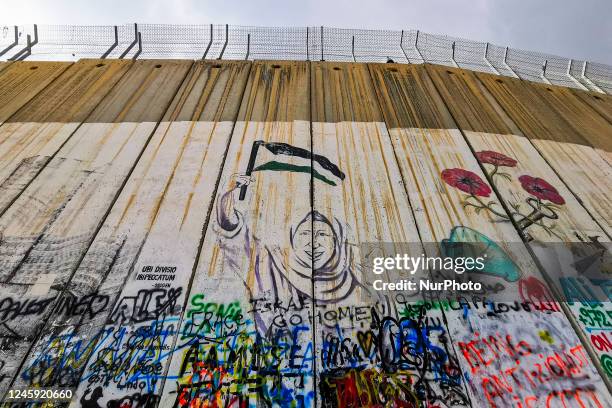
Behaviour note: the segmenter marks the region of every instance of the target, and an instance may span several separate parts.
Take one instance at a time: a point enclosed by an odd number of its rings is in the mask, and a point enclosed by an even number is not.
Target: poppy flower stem
[[[498,165],[494,165],[493,171],[488,175],[490,176],[492,180],[493,178],[497,173],[499,168],[499,166]]]
[[[488,204],[483,202],[478,196],[472,194],[467,198],[474,198],[480,205],[478,206],[471,203],[467,204],[475,207],[485,209],[495,215],[505,220],[510,220],[509,216],[496,210],[493,206],[493,205],[497,204],[493,201],[489,202]]]

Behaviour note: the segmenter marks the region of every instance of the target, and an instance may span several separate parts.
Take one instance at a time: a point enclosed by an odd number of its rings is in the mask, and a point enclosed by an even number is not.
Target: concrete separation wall
[[[0,395],[11,406],[16,389],[64,390],[64,405],[88,407],[499,407],[612,407],[612,315],[609,278],[588,279],[582,263],[567,263],[563,279],[545,251],[551,246],[572,250],[577,243],[590,243],[600,249],[588,259],[610,266],[612,230],[612,99],[605,95],[437,65],[381,64],[294,61],[84,60],[76,62],[0,62]],[[469,296],[460,301],[406,293],[373,291],[364,259],[366,246],[379,254],[439,255],[449,242],[479,239],[503,256],[505,272],[484,276],[483,298],[503,289],[510,298],[492,304]],[[438,271],[425,270],[419,278],[437,277]]]

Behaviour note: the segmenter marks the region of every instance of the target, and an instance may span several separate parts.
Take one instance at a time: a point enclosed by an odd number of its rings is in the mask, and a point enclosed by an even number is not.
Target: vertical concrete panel
[[[411,316],[409,310],[412,305],[424,305],[419,291],[377,292],[373,286],[373,280],[391,281],[390,275],[376,276],[366,265],[370,250],[380,257],[394,257],[398,254],[420,257],[423,250],[408,198],[389,136],[380,111],[367,66],[362,64],[312,63],[313,117],[313,153],[325,158],[338,167],[342,177],[333,174],[315,160],[312,171],[323,177],[313,177],[314,211],[311,217],[314,288],[317,355],[318,398],[321,406],[365,406],[434,404],[437,400],[447,401],[453,406],[467,406],[468,401],[459,372],[458,362],[448,338],[448,333],[441,314],[435,310],[423,315]],[[396,276],[417,281],[428,276],[407,274]],[[404,334],[396,337],[395,330]]]
[[[369,65],[371,70],[402,173],[415,211],[415,216],[423,241],[438,242],[444,248],[444,242],[483,241],[513,267],[501,269],[486,269],[486,274],[470,274],[470,280],[484,282],[482,296],[491,297],[501,288],[508,302],[497,302],[485,305],[473,294],[461,294],[472,301],[463,304],[463,310],[449,310],[445,312],[451,337],[459,355],[463,374],[473,406],[508,406],[516,404],[542,406],[559,400],[564,391],[588,390],[583,397],[593,405],[609,403],[610,397],[598,374],[566,317],[558,308],[535,310],[534,304],[527,308],[519,307],[522,294],[520,278],[542,279],[535,264],[500,203],[500,198],[491,189],[477,161],[439,96],[424,67],[414,66]],[[551,376],[547,382],[534,382],[530,373],[557,355],[573,359],[572,364],[580,367],[581,374],[573,376],[565,375]],[[488,346],[502,343],[509,347],[500,348]]]
[[[13,201],[41,170],[73,133],[128,69],[131,63],[124,61],[106,62],[94,60],[85,60],[71,65],[53,82],[9,118],[0,128],[0,213],[4,213]]]
[[[612,189],[612,168],[607,160],[608,154],[597,148],[587,137],[588,128],[584,132],[580,129],[576,130],[569,120],[551,106],[550,102],[534,93],[529,84],[509,78],[498,78],[478,73],[476,75],[499,104],[555,171],[562,176],[564,182],[579,198],[581,202],[607,234],[612,238],[612,199],[609,193]],[[592,137],[607,138],[604,133]]]
[[[454,69],[443,69],[428,65],[427,70],[445,102],[485,171],[490,184],[495,187],[500,197],[511,211],[511,216],[543,266],[550,282],[559,294],[570,293],[565,286],[583,276],[584,271],[573,266],[582,258],[576,257],[575,261],[565,262],[561,271],[558,264],[550,264],[552,251],[561,251],[573,258],[571,254],[575,243],[590,242],[610,248],[610,241],[605,233],[534,147],[507,116],[485,88],[472,73]],[[611,281],[601,273],[589,274],[590,280],[583,284],[595,297],[591,299],[593,307],[577,302],[575,298],[559,298],[569,303],[575,323],[582,327],[586,345],[597,354],[596,363],[605,362],[610,358],[605,348],[597,350],[601,336],[612,336],[611,328],[603,323],[597,327],[597,333],[591,334],[594,328],[592,324],[588,324],[593,309],[608,314],[609,302],[600,303],[597,299],[606,298],[605,288]],[[540,179],[548,184],[551,195],[547,199],[537,197],[538,192],[531,189],[525,176]],[[544,215],[532,224],[529,219],[532,213]],[[531,282],[524,281],[525,287],[533,286]]]
[[[313,398],[313,375],[314,353],[312,349],[310,265],[303,262],[292,246],[293,233],[310,211],[310,171],[302,171],[310,162],[302,157],[283,153],[289,145],[310,153],[308,64],[299,62],[253,62],[222,172],[219,186],[207,226],[175,349],[160,405],[185,407],[202,405],[247,406],[311,406]],[[245,176],[250,161],[253,165],[251,177]],[[252,149],[255,142],[260,142],[256,158]],[[246,189],[244,198],[240,199],[241,186]],[[282,146],[283,152],[274,151],[274,146]]]
[[[32,377],[42,386],[63,382],[65,387],[77,388],[74,403],[99,399],[102,404],[120,404],[132,397],[149,403],[158,402],[184,303],[220,167],[240,101],[240,93],[245,84],[250,63],[221,62],[217,64],[196,62],[184,81],[84,257],[51,319],[52,323],[39,341],[22,372],[21,378],[28,379]],[[151,112],[135,106],[133,112]],[[169,61],[159,61],[163,68]],[[87,305],[85,314],[81,313],[83,305]]]
[[[563,118],[574,132],[578,133],[612,166],[612,124],[585,103],[579,98],[568,88],[532,83],[528,83],[522,88],[532,93],[535,97],[533,102],[539,105],[544,104],[551,108],[555,113]]]
[[[1,386],[5,390],[56,303],[57,299],[68,283],[157,124],[189,69],[191,62],[163,61],[138,61],[116,85],[91,118],[77,130],[0,218],[1,243],[0,250],[2,289],[6,304],[30,305],[27,313],[22,309],[8,315],[3,328],[15,338],[11,348],[11,362],[3,367],[4,381]],[[41,385],[37,382],[46,375],[43,369],[17,378],[18,385]],[[96,94],[103,83],[71,91]],[[49,120],[60,120],[65,113],[55,112]],[[80,111],[77,107],[67,106],[61,109],[65,112]],[[92,102],[87,98],[84,105]]]
[[[577,90],[572,89],[571,92],[577,97],[587,104],[605,118],[608,122],[612,124],[612,96],[595,92],[588,92]]]
[[[0,66],[0,125],[4,122],[56,78],[72,64],[65,62],[38,62],[22,61],[24,62],[6,63]]]

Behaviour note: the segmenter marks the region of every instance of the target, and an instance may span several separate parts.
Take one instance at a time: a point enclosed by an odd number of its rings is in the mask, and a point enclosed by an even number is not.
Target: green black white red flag
[[[298,172],[312,174],[312,177],[332,186],[336,185],[335,179],[344,180],[345,174],[325,156],[313,154],[308,150],[284,143],[272,142],[266,142],[259,140],[254,142],[251,151],[247,168],[245,173],[250,176],[253,172],[262,171],[281,171]],[[256,166],[256,162],[260,147],[264,147],[268,151],[275,155],[275,159],[268,161]],[[303,164],[293,164],[286,161],[283,157],[296,157],[305,159]],[[247,186],[242,186],[239,198],[241,201],[245,197]],[[316,164],[320,165],[321,170],[316,170],[313,165]]]

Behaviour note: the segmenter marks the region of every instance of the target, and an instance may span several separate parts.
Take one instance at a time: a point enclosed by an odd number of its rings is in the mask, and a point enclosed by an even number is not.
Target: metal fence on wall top
[[[458,67],[528,80],[612,94],[612,65],[570,59],[543,53],[521,50],[475,41],[421,32],[417,30],[383,30],[343,29],[328,27],[268,27],[217,25],[126,24],[117,26],[31,25],[27,26],[3,26],[0,35],[0,60],[76,60],[82,58],[150,58],[316,60],[370,62],[430,63]]]

